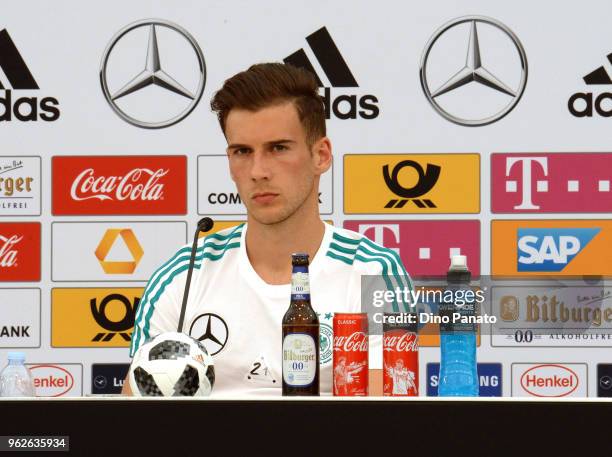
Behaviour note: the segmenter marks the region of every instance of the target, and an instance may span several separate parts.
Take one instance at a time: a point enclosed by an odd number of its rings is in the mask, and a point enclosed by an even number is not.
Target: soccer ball
[[[159,335],[139,348],[134,357],[129,370],[129,384],[134,396],[209,396],[215,381],[213,360],[202,343],[185,334],[176,332],[167,332]]]

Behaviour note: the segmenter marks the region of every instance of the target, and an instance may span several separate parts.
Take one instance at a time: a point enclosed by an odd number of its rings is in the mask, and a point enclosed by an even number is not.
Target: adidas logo
[[[329,120],[332,113],[339,119],[355,119],[359,117],[365,119],[373,119],[379,116],[378,98],[372,94],[359,95],[346,93],[332,97],[332,89],[324,84],[304,49],[302,48],[283,59],[285,63],[300,67],[314,74],[319,86],[324,89],[322,95],[325,107],[326,116]],[[332,88],[359,88],[358,84],[346,62],[325,26],[305,38],[308,45],[327,80]]]
[[[0,93],[0,121],[10,121],[14,118],[20,121],[36,121],[40,119],[46,121],[56,121],[60,115],[58,107],[59,103],[57,99],[52,97],[44,97],[39,101],[37,97],[23,97],[13,100],[12,90],[39,90],[39,86],[11,38],[7,30],[3,28],[0,32],[0,91],[4,90],[4,94]]]
[[[594,113],[602,117],[612,117],[612,92],[603,92],[595,94],[592,92],[577,92],[570,97],[568,101],[568,109],[573,116],[578,117],[593,117]],[[583,77],[583,81],[589,86],[596,85],[612,85],[612,79],[608,71],[603,65]],[[612,53],[607,55],[608,60],[612,65]]]

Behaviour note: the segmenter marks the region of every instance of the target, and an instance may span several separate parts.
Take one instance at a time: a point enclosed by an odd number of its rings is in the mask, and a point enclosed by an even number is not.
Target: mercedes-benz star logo
[[[452,20],[444,25],[434,33],[425,47],[420,64],[420,75],[422,88],[431,105],[441,116],[454,123],[465,126],[482,126],[498,121],[509,113],[516,105],[524,92],[527,80],[528,68],[526,54],[522,45],[517,36],[505,25],[495,19],[479,16],[467,16]],[[493,74],[483,63],[481,57],[481,50],[478,35],[477,23],[487,24],[503,32],[512,42],[519,56],[521,68],[520,81],[516,89],[511,88]],[[428,79],[428,66],[430,54],[435,43],[444,33],[457,26],[469,22],[470,28],[466,61],[463,67],[439,87],[435,90],[431,90]],[[497,112],[489,116],[472,119],[451,114],[437,99],[441,96],[470,83],[477,83],[509,96],[510,100]],[[463,102],[468,105],[476,101],[467,99]]]
[[[135,22],[124,27],[112,38],[103,55],[100,68],[100,80],[104,96],[115,113],[127,122],[135,126],[152,129],[163,128],[176,124],[190,114],[198,103],[203,93],[206,77],[205,63],[202,51],[193,37],[184,29],[178,25],[171,22],[159,19],[148,19]],[[197,86],[193,92],[185,88],[163,69],[160,57],[157,34],[158,27],[167,28],[179,34],[189,43],[196,56],[199,69],[199,76]],[[109,59],[113,50],[119,41],[132,31],[142,27],[148,27],[148,42],[144,69],[121,87],[113,92],[109,89],[108,74]],[[133,115],[128,114],[125,106],[120,107],[117,101],[123,97],[139,91],[149,86],[156,86],[185,98],[189,101],[186,107],[177,114],[160,121],[153,121],[138,119]],[[173,52],[172,61],[176,60],[177,55],[183,55],[178,52]],[[145,57],[144,51],[141,57]],[[156,114],[160,110],[156,109]]]
[[[194,338],[203,343],[210,355],[216,355],[224,348],[227,342],[229,334],[228,327],[225,321],[219,315],[211,313],[206,313],[196,317],[193,322],[189,330],[189,335]]]

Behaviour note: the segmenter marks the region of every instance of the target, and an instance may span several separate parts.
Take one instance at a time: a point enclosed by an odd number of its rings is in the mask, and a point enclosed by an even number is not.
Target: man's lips
[[[259,193],[255,193],[252,198],[255,202],[259,203],[263,203],[263,204],[272,202],[278,195],[278,194],[270,192],[261,192]]]

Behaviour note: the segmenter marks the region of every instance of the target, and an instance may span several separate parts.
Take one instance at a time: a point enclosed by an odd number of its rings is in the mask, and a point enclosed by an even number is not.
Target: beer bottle
[[[317,315],[311,306],[308,267],[309,263],[308,254],[302,253],[292,254],[291,298],[289,307],[283,318],[282,325],[282,373],[283,377],[282,390],[283,396],[319,396],[319,321]]]

